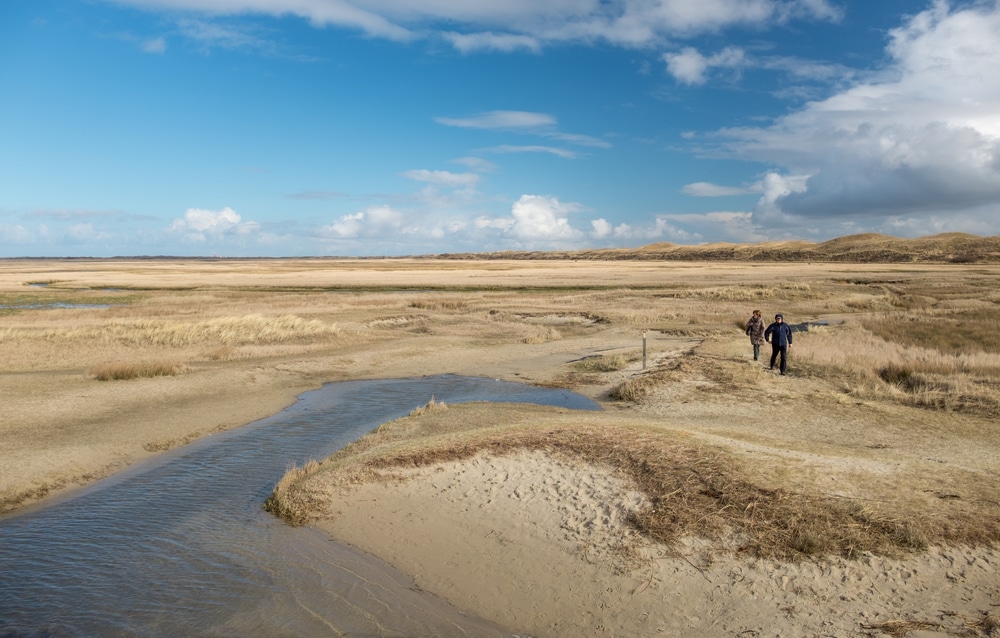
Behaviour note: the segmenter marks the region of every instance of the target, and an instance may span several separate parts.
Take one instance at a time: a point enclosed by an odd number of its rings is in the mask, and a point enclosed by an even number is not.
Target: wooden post
[[[646,370],[647,360],[647,342],[646,331],[643,331],[642,340],[642,362],[643,360],[642,368]]]

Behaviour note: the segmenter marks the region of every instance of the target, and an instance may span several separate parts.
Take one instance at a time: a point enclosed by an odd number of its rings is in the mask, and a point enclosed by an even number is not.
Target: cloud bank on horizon
[[[386,255],[636,246],[661,241],[684,243],[830,238],[864,231],[911,237],[945,232],[1000,233],[1000,0],[865,1],[861,0],[551,0],[267,0],[107,0],[79,5],[68,0],[9,0],[0,14],[0,144],[0,256],[228,255],[233,256]]]

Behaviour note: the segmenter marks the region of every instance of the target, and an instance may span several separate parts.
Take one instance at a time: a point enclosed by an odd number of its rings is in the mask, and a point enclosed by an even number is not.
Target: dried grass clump
[[[421,467],[470,458],[479,454],[507,455],[527,448],[604,467],[626,477],[634,488],[645,495],[649,505],[628,514],[627,522],[647,538],[674,547],[682,538],[697,537],[719,542],[736,540],[729,549],[758,557],[792,560],[808,556],[838,555],[853,558],[867,552],[893,556],[924,549],[931,543],[944,541],[978,543],[1000,541],[1000,521],[981,517],[966,521],[951,520],[946,527],[931,518],[898,517],[858,503],[821,494],[805,494],[755,484],[736,458],[724,453],[678,440],[669,433],[645,428],[616,425],[574,426],[518,426],[507,428],[469,424],[461,437],[453,431],[463,415],[452,415],[447,436],[407,418],[379,427],[369,438],[332,456],[329,471],[349,482],[376,480],[393,475],[393,469]],[[298,470],[287,475],[270,499],[269,510],[293,524],[301,524],[322,512],[323,488],[314,489]]]
[[[464,310],[468,308],[469,304],[467,300],[458,298],[452,299],[422,299],[411,301],[408,306],[417,309],[436,311],[445,311]]]
[[[272,493],[266,500],[264,504],[264,509],[294,525],[300,525],[306,522],[305,514],[320,505],[315,498],[301,499],[304,493],[300,490],[296,490],[293,488],[308,477],[316,474],[322,467],[320,463],[314,460],[310,460],[301,467],[295,466],[290,467],[276,485]]]
[[[95,380],[104,381],[130,380],[141,378],[151,378],[163,376],[175,376],[181,373],[185,368],[184,364],[173,362],[131,362],[127,363],[111,363],[99,365],[90,368],[89,373]]]
[[[563,336],[560,331],[552,327],[537,330],[521,338],[521,342],[525,344],[534,345],[560,340],[564,337]]]
[[[598,373],[618,371],[626,367],[632,362],[637,360],[641,355],[634,355],[616,354],[611,356],[604,355],[588,357],[582,360],[574,362],[572,367],[575,371],[587,373]]]
[[[632,377],[618,384],[608,393],[613,400],[634,402],[639,401],[648,395],[658,384],[657,378],[649,374]]]
[[[412,417],[419,416],[431,412],[441,410],[447,410],[448,408],[447,404],[443,402],[437,402],[433,396],[424,406],[417,407],[408,415]]]

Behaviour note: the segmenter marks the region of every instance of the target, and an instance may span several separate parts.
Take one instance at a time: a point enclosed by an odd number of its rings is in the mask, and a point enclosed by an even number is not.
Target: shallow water
[[[481,378],[438,376],[412,379],[335,383],[305,395],[283,412],[232,431],[208,437],[104,480],[65,500],[29,512],[0,519],[0,636],[509,636],[514,632],[461,613],[445,602],[414,587],[412,581],[376,559],[329,540],[312,528],[291,528],[262,510],[262,503],[289,465],[325,457],[380,424],[404,415],[433,399],[447,403],[487,401],[534,403],[597,410],[596,403],[573,393]]]

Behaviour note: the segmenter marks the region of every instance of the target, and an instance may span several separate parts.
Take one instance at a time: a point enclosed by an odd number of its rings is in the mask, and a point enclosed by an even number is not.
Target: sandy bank
[[[485,456],[407,472],[406,481],[342,487],[335,490],[329,518],[318,524],[331,535],[378,556],[413,576],[417,585],[499,624],[537,637],[620,636],[880,636],[893,628],[914,630],[909,636],[999,635],[1000,625],[994,625],[1000,604],[1000,553],[989,549],[938,548],[902,561],[867,555],[858,561],[832,559],[785,563],[729,557],[693,541],[686,544],[679,558],[662,547],[640,542],[624,525],[624,517],[642,498],[606,470],[552,459],[539,451],[504,457]]]

